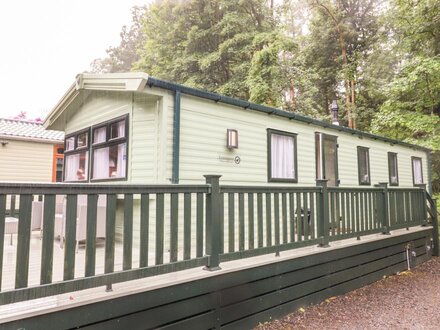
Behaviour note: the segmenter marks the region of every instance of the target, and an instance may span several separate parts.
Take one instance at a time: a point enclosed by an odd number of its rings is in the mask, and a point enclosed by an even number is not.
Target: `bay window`
[[[123,118],[119,118],[97,126],[93,128],[92,135],[93,139],[92,144],[92,154],[93,158],[92,163],[92,180],[126,179],[127,157],[127,127],[128,119],[125,115]]]
[[[297,161],[296,134],[278,131],[269,129],[268,134],[268,181],[273,182],[297,182],[298,178],[297,173]]]
[[[64,181],[84,181],[88,180],[89,141],[89,129],[85,130],[68,135],[65,140],[65,154],[64,177]]]
[[[64,176],[64,181],[71,182],[77,181],[122,180],[126,179],[127,161],[127,146],[128,114],[127,115],[114,119],[74,133],[67,135],[65,139]],[[89,167],[91,172],[89,176]],[[89,166],[89,158],[91,159]]]

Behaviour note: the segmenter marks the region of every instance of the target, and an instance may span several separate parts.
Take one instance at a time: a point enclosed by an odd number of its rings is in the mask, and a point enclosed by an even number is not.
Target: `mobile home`
[[[81,74],[44,121],[45,128],[65,132],[64,184],[0,183],[0,230],[13,219],[18,226],[16,244],[5,244],[4,236],[0,234],[0,246],[6,246],[0,290],[0,306],[29,300],[18,314],[7,305],[4,319],[11,328],[24,328],[37,324],[47,328],[56,323],[63,328],[90,326],[157,328],[163,326],[170,327],[243,329],[298,308],[349,291],[420,263],[439,253],[436,205],[426,190],[430,191],[430,149],[316,120],[299,115],[159,80],[142,73],[119,74]],[[44,205],[42,232],[32,232],[32,203],[38,197]],[[5,197],[16,194],[21,202],[18,219],[4,218],[7,208]],[[47,299],[45,310],[32,300],[37,298]],[[61,245],[53,238],[59,221],[60,229]],[[61,212],[57,212],[57,196],[62,198]],[[85,240],[85,247],[78,250],[78,240]],[[97,238],[104,238],[104,244],[98,244]]]
[[[204,174],[221,174],[221,183],[227,185],[268,186],[316,186],[316,179],[327,179],[328,186],[349,187],[371,187],[380,182],[403,188],[430,182],[429,150],[422,147],[331,124],[295,114],[175,84],[150,77],[143,73],[125,73],[121,74],[81,74],[77,76],[75,82],[47,117],[44,124],[47,129],[65,131],[65,149],[64,182],[123,184],[127,183],[140,184],[198,184],[204,182]],[[123,201],[120,197],[117,202],[116,236],[121,240],[123,233]],[[134,240],[139,241],[140,199],[135,197],[134,204]],[[155,201],[151,200],[151,207],[154,213]],[[165,238],[171,234],[166,230]]]
[[[349,187],[374,185],[380,182],[388,182],[390,186],[409,187],[420,184],[427,184],[430,192],[429,149],[308,118],[300,115],[239,100],[159,80],[142,73],[127,73],[123,74],[79,74],[75,82],[48,116],[44,124],[48,129],[65,131],[66,135],[64,181],[136,183],[196,183],[203,180],[203,174],[213,173],[222,175],[221,181],[226,184],[271,185],[315,185],[316,179],[328,179],[329,186]]]

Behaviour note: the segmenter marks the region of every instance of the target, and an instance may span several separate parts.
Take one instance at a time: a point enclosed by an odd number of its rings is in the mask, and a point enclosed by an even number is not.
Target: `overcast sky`
[[[106,56],[105,50],[110,46],[118,46],[120,39],[119,34],[123,25],[131,25],[131,7],[144,4],[148,1],[130,0],[26,0],[24,1],[0,1],[0,40],[1,44],[0,59],[0,117],[12,117],[24,110],[30,119],[40,117],[44,118],[74,81],[75,75],[91,68],[90,64],[94,59]]]

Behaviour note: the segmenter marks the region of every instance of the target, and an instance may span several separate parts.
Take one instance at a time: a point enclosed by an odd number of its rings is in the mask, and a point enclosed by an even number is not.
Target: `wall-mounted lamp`
[[[235,129],[227,129],[227,148],[231,149],[236,148],[238,148],[238,131]]]
[[[3,147],[7,145],[7,144],[10,142],[6,141],[2,140],[4,141],[0,141],[0,143]]]

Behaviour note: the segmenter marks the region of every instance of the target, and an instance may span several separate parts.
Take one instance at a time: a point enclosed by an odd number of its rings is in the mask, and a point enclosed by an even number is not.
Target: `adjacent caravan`
[[[45,130],[42,124],[38,122],[12,119],[0,118],[0,181],[42,182],[58,182],[62,181],[63,150],[64,136],[64,132]]]
[[[81,74],[46,119],[44,124],[47,129],[65,131],[65,162],[63,179],[67,182],[102,182],[151,184],[158,183],[201,183],[204,174],[222,174],[222,183],[237,185],[285,185],[312,186],[316,184],[316,179],[328,179],[328,185],[341,187],[372,186],[380,182],[387,182],[390,186],[407,187],[425,184],[430,193],[430,164],[429,149],[316,120],[296,114],[183,86],[153,78],[143,73],[125,73],[121,74]]]

